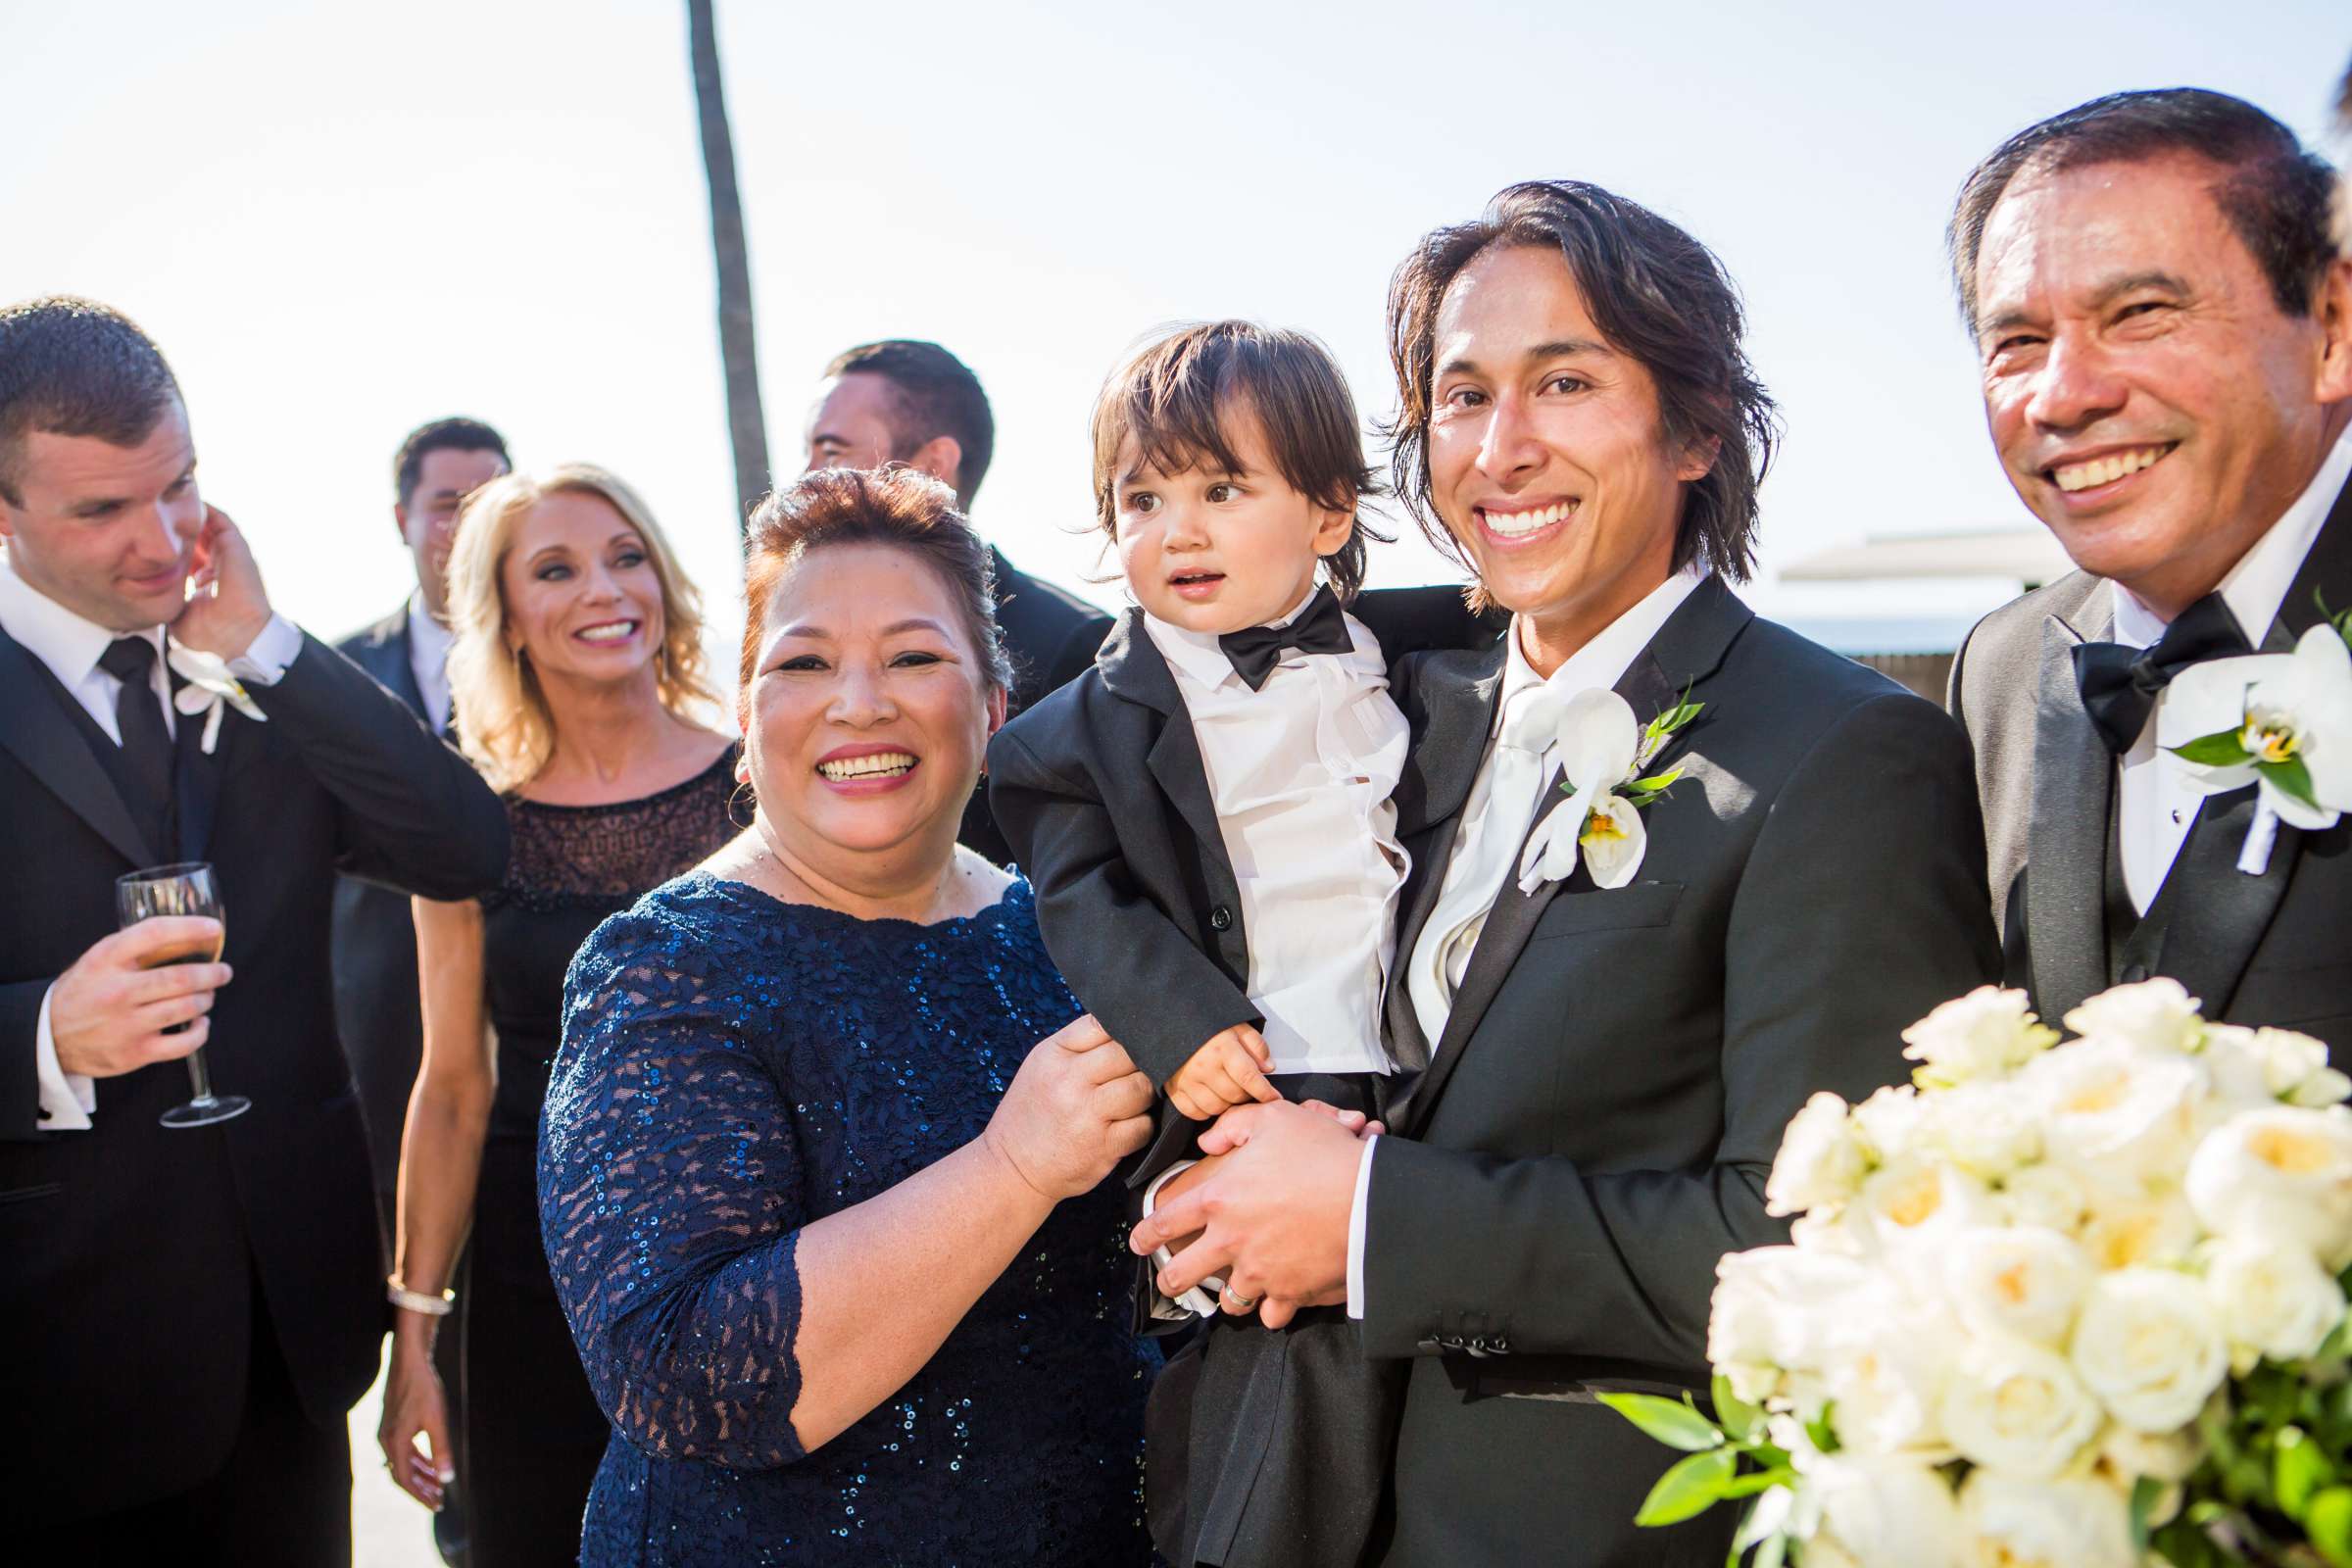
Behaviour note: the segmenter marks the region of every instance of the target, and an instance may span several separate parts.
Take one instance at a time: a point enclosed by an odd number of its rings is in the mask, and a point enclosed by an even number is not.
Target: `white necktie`
[[[1408,970],[1409,996],[1427,1045],[1436,1051],[1460,979],[1491,908],[1512,874],[1519,849],[1541,804],[1567,697],[1543,682],[1520,689],[1505,704],[1500,732],[1486,771],[1484,800],[1466,816],[1436,906],[1414,949]]]

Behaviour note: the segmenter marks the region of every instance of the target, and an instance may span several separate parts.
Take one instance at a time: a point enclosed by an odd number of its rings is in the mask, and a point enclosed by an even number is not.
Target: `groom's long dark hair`
[[[1554,250],[1562,257],[1595,322],[1612,346],[1642,364],[1657,386],[1664,440],[1676,450],[1715,451],[1709,473],[1688,486],[1673,560],[1678,569],[1699,560],[1730,581],[1745,582],[1752,569],[1758,512],[1757,492],[1779,439],[1776,406],[1746,359],[1742,308],[1736,288],[1717,256],[1679,226],[1640,205],[1591,183],[1531,180],[1496,193],[1477,221],[1436,229],[1422,239],[1393,276],[1387,312],[1391,354],[1399,388],[1399,415],[1387,425],[1396,492],[1433,545],[1458,561],[1460,550],[1432,509],[1428,450],[1437,317],[1449,285],[1475,258],[1497,245]]]

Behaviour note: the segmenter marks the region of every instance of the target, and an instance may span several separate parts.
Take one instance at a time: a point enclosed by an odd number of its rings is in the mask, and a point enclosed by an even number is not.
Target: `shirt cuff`
[[[266,686],[276,684],[301,651],[304,641],[300,629],[282,615],[273,613],[270,621],[243,653],[228,662],[229,671],[241,681]]]
[[[66,1073],[59,1063],[51,1025],[50,1003],[54,987],[43,996],[36,1022],[35,1058],[40,1130],[51,1132],[91,1129],[95,1106],[94,1081],[86,1075]]]
[[[1351,1202],[1347,1252],[1346,1308],[1349,1319],[1360,1320],[1364,1317],[1365,1295],[1363,1261],[1368,1212],[1368,1197],[1374,1150],[1381,1135],[1375,1134],[1364,1139]]]
[[[1221,1280],[1211,1277],[1171,1300],[1154,1288],[1152,1317],[1180,1321],[1185,1310],[1201,1317],[1214,1317],[1220,1310],[1218,1297],[1224,1288]],[[1176,1162],[1150,1183],[1146,1189],[1141,1203],[1142,1217],[1149,1218],[1152,1214],[1158,1191],[1176,1176],[1199,1161],[1188,1159]],[[1155,1273],[1171,1265],[1175,1254],[1165,1246],[1154,1250],[1150,1259]],[[1170,1309],[1162,1311],[1162,1303]]]

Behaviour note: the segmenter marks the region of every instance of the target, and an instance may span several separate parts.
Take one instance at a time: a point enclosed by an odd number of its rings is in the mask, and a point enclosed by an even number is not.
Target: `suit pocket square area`
[[[1539,918],[1530,939],[1530,944],[1600,931],[1653,928],[1669,925],[1686,886],[1679,882],[1638,882],[1620,889],[1566,892],[1554,896]]]

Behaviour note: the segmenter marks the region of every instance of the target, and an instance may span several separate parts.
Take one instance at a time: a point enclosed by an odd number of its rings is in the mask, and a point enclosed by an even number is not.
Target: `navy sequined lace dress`
[[[1122,1203],[1115,1182],[1062,1204],[906,1387],[813,1453],[804,1453],[789,1420],[802,1381],[794,1348],[803,1295],[794,1255],[800,1227],[883,1193],[977,1136],[1029,1048],[1080,1011],[1045,954],[1026,882],[980,915],[924,926],[784,903],[700,871],[666,884],[597,929],[567,977],[564,1038],[541,1125],[540,1208],[551,1268],[596,1396],[616,1430],[590,1493],[581,1554],[586,1567],[839,1563],[1112,1568],[1149,1562],[1140,1498],[1143,1401],[1156,1356],[1129,1333]]]

